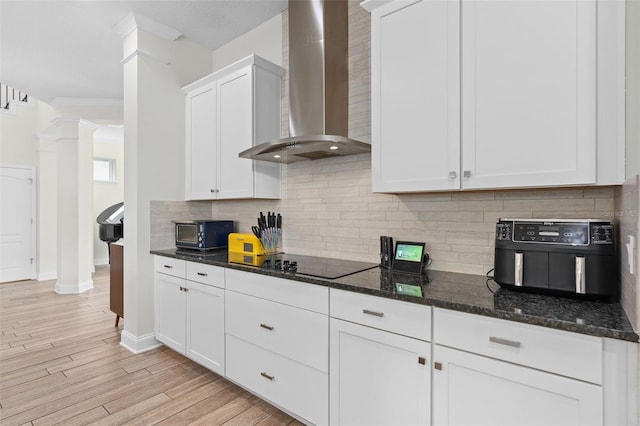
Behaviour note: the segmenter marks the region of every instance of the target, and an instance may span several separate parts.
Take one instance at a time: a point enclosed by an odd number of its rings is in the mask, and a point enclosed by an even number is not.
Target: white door
[[[330,323],[330,423],[334,425],[428,425],[430,421],[430,343],[407,337],[331,318]]]
[[[585,184],[596,183],[596,0],[539,1],[535,0],[511,1],[462,1],[461,27],[462,99],[462,187],[466,189]]]
[[[1,167],[0,189],[0,282],[4,282],[31,279],[35,279],[35,172],[33,168]]]
[[[217,154],[216,149],[217,144],[216,125],[217,115],[216,110],[217,106],[216,87],[215,82],[187,94],[186,99],[186,191],[185,196],[186,200],[201,199],[215,199],[217,186],[216,175]]]
[[[253,161],[239,158],[238,154],[253,145],[254,116],[253,111],[253,73],[251,67],[247,67],[221,79],[218,83],[218,172],[217,178],[219,191],[218,199],[254,197],[254,184]]]
[[[531,426],[546,426],[557,425],[570,426],[603,425],[603,396],[602,387],[592,384],[501,361],[440,346],[434,344],[433,361],[433,426],[445,425],[506,426],[526,425]]]
[[[405,0],[392,2],[372,11],[372,186],[374,192],[408,192],[413,191],[459,189],[460,136],[459,65],[459,2],[436,0]]]
[[[187,281],[187,312],[186,327],[187,333],[186,342],[187,346],[186,355],[190,358],[213,371],[224,376],[225,335],[224,290],[216,287]]]
[[[185,354],[186,332],[186,299],[185,295],[186,281],[182,278],[156,273],[155,276],[155,334],[157,339],[169,347],[182,354]]]

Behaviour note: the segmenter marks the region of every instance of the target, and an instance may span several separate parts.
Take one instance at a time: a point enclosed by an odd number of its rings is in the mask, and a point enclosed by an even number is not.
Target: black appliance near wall
[[[494,281],[504,287],[526,291],[542,292],[581,298],[597,298],[613,300],[619,297],[618,269],[616,259],[615,231],[613,223],[605,220],[579,219],[499,219],[496,226]]]
[[[124,207],[124,203],[120,202],[109,207],[99,214],[96,221],[99,225],[99,239],[107,243],[109,255],[109,264],[110,262],[110,243],[117,241],[123,237]]]

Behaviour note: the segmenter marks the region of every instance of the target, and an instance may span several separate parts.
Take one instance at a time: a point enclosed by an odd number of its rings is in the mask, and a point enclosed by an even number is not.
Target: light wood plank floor
[[[135,355],[120,346],[120,332],[125,320],[121,320],[119,330],[114,327],[115,315],[109,311],[109,282],[108,267],[101,267],[94,275],[94,289],[80,295],[58,295],[53,292],[55,281],[28,281],[0,284],[0,423],[4,426],[29,424],[34,425],[136,424],[141,425],[161,424],[168,425],[298,425],[302,424],[286,414],[219,376],[165,347]]]

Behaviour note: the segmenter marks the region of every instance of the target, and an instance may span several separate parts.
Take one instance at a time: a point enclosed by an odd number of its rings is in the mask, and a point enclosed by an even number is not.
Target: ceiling
[[[0,0],[0,81],[49,104],[55,99],[123,99],[122,52],[123,44],[114,27],[132,12],[137,16],[147,18],[177,30],[185,37],[213,50],[275,16],[287,8],[287,0],[152,0],[138,1],[116,0],[50,0],[42,1],[20,0]]]

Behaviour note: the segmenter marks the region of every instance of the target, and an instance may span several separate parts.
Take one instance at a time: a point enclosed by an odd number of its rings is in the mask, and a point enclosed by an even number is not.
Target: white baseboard
[[[42,281],[53,280],[57,279],[57,272],[55,271],[52,271],[48,272],[42,272],[38,273],[37,278],[38,281]]]
[[[78,284],[62,284],[58,281],[56,283],[54,291],[59,294],[78,294],[83,293],[93,288],[93,280],[88,280]]]
[[[124,329],[121,333],[121,340],[120,345],[124,347],[131,352],[135,354],[143,353],[162,346],[162,343],[156,340],[154,334],[152,333],[138,337],[135,336]]]
[[[98,266],[107,265],[109,264],[109,258],[107,257],[103,258],[96,258],[94,261],[94,266]]]

